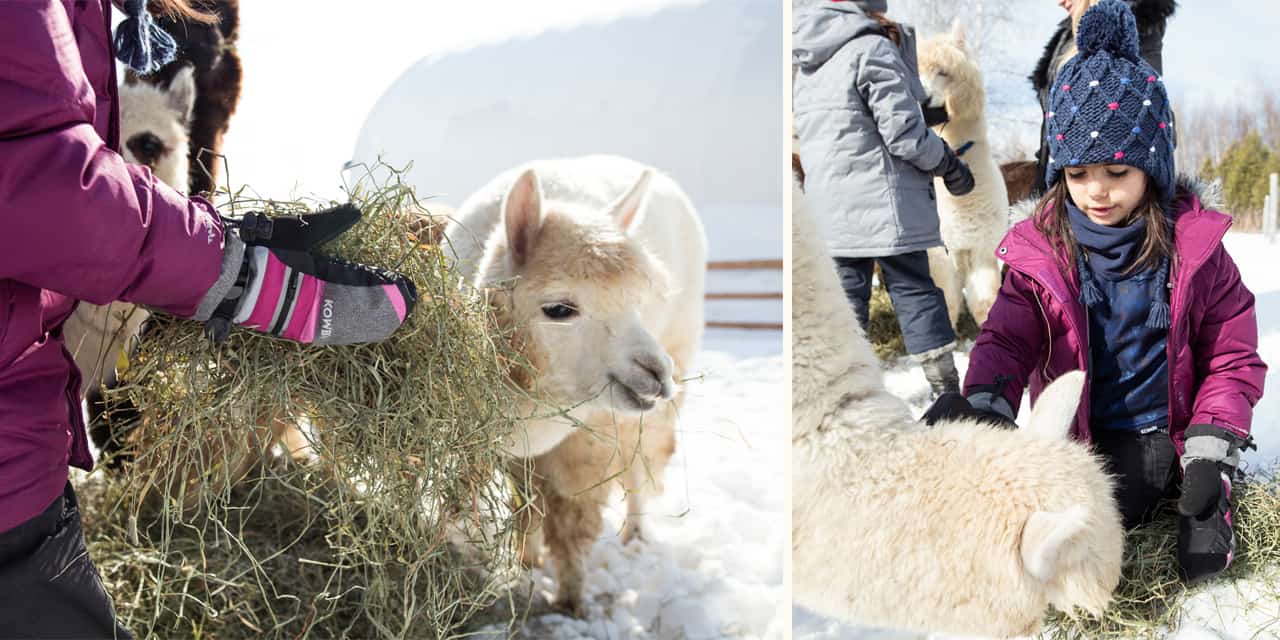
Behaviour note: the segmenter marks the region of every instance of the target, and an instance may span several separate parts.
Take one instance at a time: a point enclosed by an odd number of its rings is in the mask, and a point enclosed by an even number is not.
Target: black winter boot
[[[959,393],[959,379],[952,351],[954,344],[951,343],[943,347],[916,356],[921,363],[926,378],[932,390],[931,401],[946,393]]]

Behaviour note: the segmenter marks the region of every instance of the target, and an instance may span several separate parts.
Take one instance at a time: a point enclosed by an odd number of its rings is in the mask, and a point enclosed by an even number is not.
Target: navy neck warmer
[[[1142,217],[1125,226],[1106,226],[1094,222],[1069,200],[1066,204],[1070,225],[1078,246],[1076,260],[1081,289],[1080,301],[1091,308],[1102,301],[1103,297],[1094,278],[1096,269],[1108,280],[1119,280],[1131,275],[1128,271],[1138,256],[1147,231],[1147,222]],[[1168,279],[1169,259],[1162,257],[1156,270],[1156,285],[1152,288],[1153,298],[1146,326],[1153,328],[1169,328],[1169,311],[1165,284]]]

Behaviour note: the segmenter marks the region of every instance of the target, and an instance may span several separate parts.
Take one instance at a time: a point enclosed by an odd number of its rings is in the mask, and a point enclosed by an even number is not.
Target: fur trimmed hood
[[[1156,28],[1163,29],[1163,25],[1177,10],[1177,0],[1126,0],[1134,14],[1140,36],[1145,34]],[[1070,37],[1070,18],[1062,21],[1046,45],[1032,73],[1028,78],[1036,92],[1044,90],[1049,85],[1049,70],[1060,49],[1063,47],[1065,38]]]
[[[1180,173],[1177,178],[1174,200],[1175,204],[1185,200],[1187,196],[1193,196],[1199,200],[1201,208],[1205,210],[1218,211],[1225,207],[1225,198],[1222,184],[1220,180],[1207,181],[1195,176]],[[1025,198],[1009,206],[1009,216],[1010,226],[1031,217],[1035,212],[1038,198]]]

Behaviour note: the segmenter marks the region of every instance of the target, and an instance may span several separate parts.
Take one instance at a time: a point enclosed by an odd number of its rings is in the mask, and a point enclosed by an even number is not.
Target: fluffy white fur
[[[516,331],[516,339],[536,371],[521,383],[547,404],[573,408],[566,414],[527,420],[506,444],[517,482],[539,502],[522,520],[524,561],[538,565],[543,537],[559,582],[557,604],[574,612],[580,607],[586,555],[602,527],[600,510],[617,481],[627,494],[628,511],[624,540],[638,536],[646,492],[661,492],[663,471],[675,447],[674,423],[683,394],[678,384],[690,367],[702,334],[706,248],[704,231],[689,200],[677,184],[650,167],[616,156],[541,160],[503,173],[461,204],[444,234],[456,256],[455,267],[478,288],[490,288],[500,322]],[[547,314],[565,304],[577,312],[559,320]],[[546,412],[546,407],[518,407],[523,417]]]
[[[188,68],[179,72],[167,87],[160,88],[147,84],[125,83],[120,88],[121,153],[127,162],[144,163],[133,152],[144,148],[151,152],[145,159],[158,179],[184,195],[188,190],[188,128],[196,92],[192,71]],[[113,383],[116,375],[115,366],[120,355],[148,316],[146,311],[133,305],[120,302],[100,306],[82,302],[64,324],[64,339],[82,374],[82,393],[87,395],[99,387]],[[143,136],[149,136],[145,143],[140,142]]]
[[[936,248],[929,251],[931,274],[945,295],[951,322],[955,326],[964,300],[979,326],[985,321],[1000,286],[999,268],[993,252],[1008,227],[1008,195],[1001,172],[992,155],[984,112],[985,95],[981,73],[966,51],[963,32],[957,23],[950,33],[938,34],[922,42],[919,48],[919,63],[921,78],[935,106],[945,105],[951,121],[933,128],[954,150],[971,141],[972,145],[961,158],[973,170],[975,190],[963,196],[951,196],[940,179],[935,179],[942,238],[946,248]]]
[[[926,427],[912,418],[905,404],[885,390],[877,360],[849,308],[798,187],[793,186],[793,332],[792,549],[795,601],[829,617],[876,626],[1001,637],[1036,633],[1049,604],[1065,612],[1076,606],[1095,613],[1104,609],[1119,580],[1124,534],[1109,478],[1089,449],[1067,438],[1083,384],[1083,374],[1075,372],[1058,380],[1039,398],[1027,428],[1010,432],[966,420]]]

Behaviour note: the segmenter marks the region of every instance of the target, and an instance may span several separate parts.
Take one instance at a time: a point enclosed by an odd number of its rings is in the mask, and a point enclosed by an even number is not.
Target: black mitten
[[[1197,424],[1187,428],[1185,449],[1181,461],[1183,472],[1181,496],[1178,503],[1179,519],[1178,550],[1177,554],[1181,576],[1189,583],[1217,576],[1227,568],[1233,560],[1235,545],[1230,497],[1234,474],[1239,462],[1239,451],[1253,446],[1250,438],[1242,438],[1217,425]]]
[[[1243,439],[1219,426],[1207,424],[1194,424],[1187,429],[1185,446],[1181,461],[1183,475],[1181,496],[1178,503],[1178,511],[1185,516],[1203,516],[1216,507],[1218,499],[1230,482],[1239,463],[1239,451],[1243,448],[1252,446],[1249,440]]]
[[[974,189],[975,183],[973,175],[968,167],[944,141],[944,155],[942,160],[932,173],[933,176],[942,178],[947,189],[952,195],[961,196],[968,194]]]
[[[1012,429],[1018,429],[1017,424],[1007,417],[996,412],[982,410],[974,408],[966,398],[958,393],[944,393],[934,402],[921,418],[925,424],[931,426],[940,421],[947,421],[967,419],[973,419],[989,423],[995,426]]]

